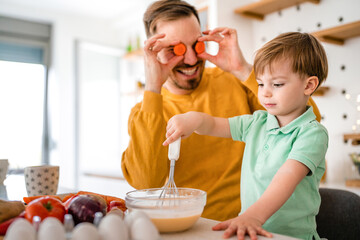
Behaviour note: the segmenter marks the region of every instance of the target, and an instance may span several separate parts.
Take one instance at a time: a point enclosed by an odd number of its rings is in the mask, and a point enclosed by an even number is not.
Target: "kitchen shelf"
[[[330,90],[330,87],[322,86],[323,87],[319,87],[312,95],[313,96],[324,96],[326,93],[327,92]]]
[[[319,0],[262,0],[244,6],[239,8],[235,9],[235,13],[242,15],[242,16],[250,18],[259,20],[263,20],[265,16],[266,15],[270,13],[278,11],[282,9],[290,7],[296,5],[298,5],[304,2],[310,2],[316,4],[317,4],[321,1]]]
[[[143,49],[139,49],[132,51],[125,54],[124,57],[124,58],[129,59],[138,58],[142,58],[144,54]]]
[[[320,40],[324,42],[331,43],[331,44],[344,45],[345,41],[346,40],[350,38],[360,36],[360,21],[357,21],[342,25],[335,27],[326,29],[319,31],[311,33]]]
[[[351,134],[344,134],[344,141],[347,142],[349,140],[353,141],[350,143],[353,145],[360,145],[360,133],[353,133]]]
[[[96,173],[88,172],[84,172],[83,174],[88,177],[93,177],[109,179],[116,180],[120,180],[125,181],[125,178],[123,176],[111,174],[105,173]]]
[[[347,185],[345,186],[352,187],[360,187],[360,179],[348,179],[345,184]]]

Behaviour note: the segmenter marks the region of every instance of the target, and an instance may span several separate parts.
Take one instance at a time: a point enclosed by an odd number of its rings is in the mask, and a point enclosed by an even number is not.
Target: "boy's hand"
[[[187,113],[176,115],[171,118],[168,122],[166,129],[167,130],[166,134],[166,138],[168,138],[164,141],[163,145],[166,146],[173,142],[180,137],[183,139],[189,136],[198,128],[201,123],[201,116],[199,113],[195,112],[187,112]]]
[[[214,226],[212,229],[216,231],[219,230],[225,230],[224,235],[223,233],[223,238],[228,238],[234,235],[237,235],[238,240],[242,240],[245,239],[245,235],[247,234],[250,236],[251,240],[256,240],[257,238],[257,234],[267,237],[271,238],[272,236],[273,235],[262,228],[262,223],[257,219],[253,217],[247,216],[243,214],[237,217],[220,223]]]

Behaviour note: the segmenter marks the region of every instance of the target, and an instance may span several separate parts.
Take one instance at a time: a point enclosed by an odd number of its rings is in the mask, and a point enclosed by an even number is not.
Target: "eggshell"
[[[124,212],[122,210],[115,208],[111,209],[107,214],[107,215],[110,214],[115,214],[119,215],[123,220],[124,218]]]
[[[18,218],[20,219],[15,220],[9,227],[6,233],[5,238],[7,240],[25,240],[23,239],[30,240],[36,240],[36,233],[35,229],[31,224],[30,222],[22,218]]]
[[[130,228],[130,232],[131,238],[133,240],[159,240],[160,236],[159,232],[155,226],[149,218],[139,217],[141,218],[134,219],[134,220]]]
[[[98,228],[99,233],[101,237],[101,239],[112,240],[127,240],[129,239],[129,235],[128,230],[124,221],[121,217],[115,214],[109,214],[111,215],[106,215],[101,221]]]
[[[132,224],[135,219],[140,218],[146,218],[150,220],[150,219],[147,214],[143,211],[139,210],[132,210],[130,213],[125,216],[125,222],[129,228],[130,229]]]
[[[55,240],[66,240],[65,229],[63,225],[57,218],[51,217],[46,217],[40,225],[38,233],[38,240],[50,240],[48,239]]]
[[[94,226],[96,225],[87,222],[83,222],[83,223],[78,224],[73,231],[71,240],[99,240],[101,239],[96,227]]]

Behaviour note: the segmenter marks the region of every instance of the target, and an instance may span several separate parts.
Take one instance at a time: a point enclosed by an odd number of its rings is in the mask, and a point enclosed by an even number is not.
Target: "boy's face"
[[[187,90],[194,90],[199,85],[204,68],[205,61],[199,58],[198,57],[193,47],[201,35],[200,25],[195,16],[191,16],[172,21],[159,21],[157,24],[157,33],[165,33],[165,42],[180,41],[186,45],[186,51],[183,59],[172,69],[167,84],[167,88]],[[158,57],[161,62],[166,63],[168,58],[173,57],[172,46],[169,47],[159,52]]]
[[[257,75],[257,81],[259,85],[258,92],[258,97],[260,102],[269,113],[276,116],[281,127],[284,126],[301,115],[306,111],[306,104],[309,97],[305,92],[306,84],[306,77],[301,78],[299,74],[293,72],[290,61],[286,59],[281,59],[272,63],[271,67],[266,67],[263,73]]]

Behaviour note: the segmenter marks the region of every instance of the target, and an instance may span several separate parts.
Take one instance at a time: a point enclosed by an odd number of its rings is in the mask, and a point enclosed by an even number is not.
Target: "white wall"
[[[228,27],[237,29],[239,45],[241,48],[244,56],[246,60],[250,62],[252,61],[254,46],[254,40],[252,24],[252,20],[244,18],[239,15],[234,13],[234,10],[239,6],[240,2],[243,4],[251,3],[251,0],[245,0],[239,1],[233,0],[216,0],[216,4],[217,24],[211,28],[218,27]]]
[[[52,51],[51,65],[49,75],[49,92],[52,128],[52,134],[54,138],[57,150],[51,156],[51,164],[60,164],[60,182],[63,187],[73,189],[75,185],[75,100],[75,78],[74,73],[75,40],[86,40],[91,42],[114,46],[119,46],[121,35],[118,34],[115,23],[111,23],[101,20],[64,14],[59,12],[49,11],[40,11],[39,9],[2,3],[0,10],[0,15],[28,20],[51,23],[53,27],[52,40]]]

